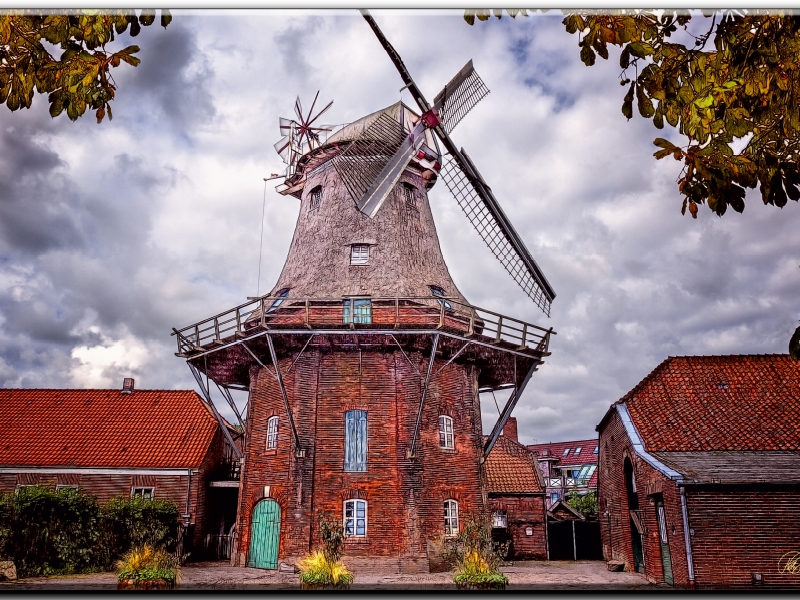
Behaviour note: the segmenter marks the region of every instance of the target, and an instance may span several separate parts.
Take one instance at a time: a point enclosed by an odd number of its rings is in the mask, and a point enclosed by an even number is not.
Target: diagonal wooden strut
[[[515,406],[528,383],[533,373],[542,362],[541,360],[536,360],[532,365],[522,382],[516,388],[509,398],[492,431],[485,444],[481,461],[484,462],[495,444]]]
[[[297,454],[300,455],[303,453],[292,415],[286,392],[273,344],[272,337],[269,333],[266,336],[270,352],[271,359],[276,372],[276,376],[281,392],[284,405],[289,423],[291,428]],[[266,369],[266,367],[243,342],[244,347],[259,364]]]
[[[203,382],[200,374],[196,367],[187,361],[187,363],[195,378],[204,396],[205,400],[212,410],[228,442],[238,459],[242,458],[242,452],[234,442],[226,424],[216,408],[211,398],[210,391]]]
[[[424,403],[429,382],[430,382],[432,369],[439,338],[439,333],[434,334],[430,358],[423,386],[414,430],[411,444],[408,453],[409,458],[413,457],[415,452],[415,448],[421,423]]]
[[[229,391],[226,387],[221,385],[215,381],[215,384],[220,392],[223,396],[233,411],[242,430],[243,433],[245,428],[241,414],[239,410],[235,404]]]

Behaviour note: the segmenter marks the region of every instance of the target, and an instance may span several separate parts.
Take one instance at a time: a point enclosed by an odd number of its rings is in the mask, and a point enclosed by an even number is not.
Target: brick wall
[[[491,512],[502,510],[507,513],[507,533],[511,541],[511,559],[518,560],[534,559],[547,560],[546,517],[544,495],[529,496],[491,496],[488,501]],[[527,535],[526,528],[532,528],[532,535]]]
[[[415,459],[407,457],[420,399],[421,377],[426,371],[428,358],[417,352],[368,350],[340,351],[309,347],[289,371],[294,356],[279,363],[305,459],[294,456],[291,433],[277,380],[262,369],[253,372],[248,416],[251,424],[245,446],[238,527],[239,545],[235,563],[245,564],[250,541],[250,518],[255,504],[263,498],[264,486],[270,486],[270,494],[282,507],[282,519],[279,555],[281,559],[302,554],[318,546],[317,515],[321,511],[340,521],[345,499],[362,498],[368,502],[367,539],[347,539],[344,552],[349,556],[402,557],[416,568],[427,568],[429,542],[435,542],[444,534],[443,501],[457,499],[461,516],[483,509],[485,502],[482,494],[484,477],[479,462],[482,440],[476,369],[452,363],[431,380],[425,402]],[[355,409],[368,412],[367,472],[344,472],[344,412]],[[445,413],[454,419],[455,450],[439,448],[438,416]],[[278,449],[266,450],[267,419],[275,414],[279,417]],[[433,373],[445,363],[436,361]]]
[[[752,573],[762,573],[764,588],[800,588],[800,573],[781,572],[781,557],[790,552],[800,552],[800,523],[797,519],[800,488],[763,485],[748,486],[686,486],[685,491],[691,546],[696,588],[703,589],[724,587],[758,590],[752,583]],[[624,560],[627,570],[634,570],[627,495],[623,472],[624,456],[632,457],[641,518],[645,528],[643,539],[645,574],[652,582],[664,582],[664,576],[654,500],[663,499],[675,587],[690,586],[679,487],[635,455],[618,415],[615,411],[600,430],[599,489],[601,532],[605,559]]]

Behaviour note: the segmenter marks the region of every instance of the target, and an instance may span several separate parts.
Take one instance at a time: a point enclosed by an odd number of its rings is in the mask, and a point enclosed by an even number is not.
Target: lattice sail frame
[[[447,154],[440,174],[447,187],[475,229],[498,260],[517,283],[541,310],[549,317],[551,303],[541,286],[507,238],[503,230],[458,164],[451,156]]]
[[[490,92],[488,88],[474,69],[471,59],[467,64],[442,90],[434,99],[434,105],[444,128],[449,134],[471,109]]]
[[[362,197],[394,155],[408,136],[401,122],[385,114],[381,114],[358,138],[354,140],[341,152],[332,159],[333,165],[337,173],[345,185],[354,201],[358,202]]]

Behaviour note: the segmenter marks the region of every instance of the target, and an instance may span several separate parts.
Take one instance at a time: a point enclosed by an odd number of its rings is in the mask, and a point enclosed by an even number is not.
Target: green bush
[[[21,487],[16,492],[0,493],[0,559],[13,560],[19,576],[82,573],[110,569],[116,560],[132,546],[148,543],[173,553],[177,541],[178,509],[173,502],[116,497],[101,507],[94,496],[80,489],[62,488],[56,491],[42,487]]]

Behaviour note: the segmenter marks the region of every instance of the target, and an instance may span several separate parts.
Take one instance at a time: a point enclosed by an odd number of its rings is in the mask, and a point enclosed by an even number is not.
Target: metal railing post
[[[440,300],[440,314],[439,323],[437,327],[437,329],[441,329],[442,328],[444,324],[445,310],[445,302],[444,300]]]
[[[309,298],[305,298],[305,324],[307,328],[311,328],[309,319],[310,319],[309,313],[310,309],[310,302]]]
[[[261,315],[260,316],[260,323],[261,327],[266,327],[266,311],[264,298],[263,296],[260,300]]]

